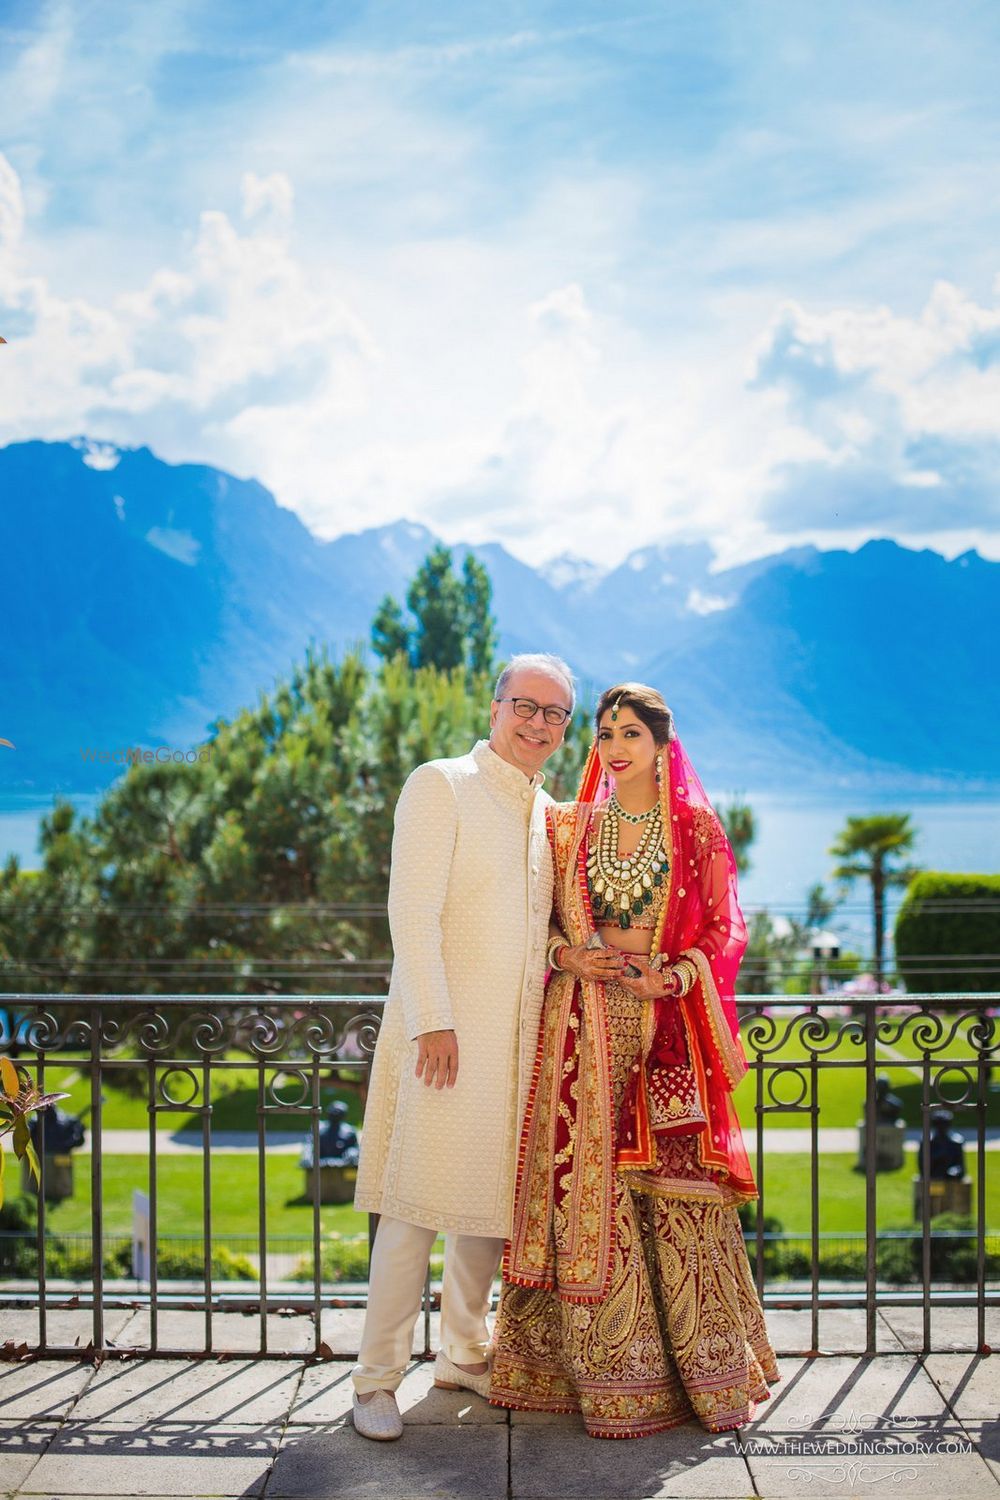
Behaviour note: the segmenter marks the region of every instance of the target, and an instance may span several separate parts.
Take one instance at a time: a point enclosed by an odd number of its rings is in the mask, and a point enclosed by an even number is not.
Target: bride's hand
[[[662,972],[652,968],[648,960],[637,954],[627,954],[628,963],[640,971],[637,976],[623,973],[620,979],[621,985],[637,998],[645,1000],[663,999],[675,996],[678,992],[678,981],[672,971]]]
[[[625,965],[625,957],[620,950],[608,947],[591,948],[584,945],[574,946],[564,945],[555,955],[561,968],[576,977],[593,981],[605,982],[611,979],[621,978]]]

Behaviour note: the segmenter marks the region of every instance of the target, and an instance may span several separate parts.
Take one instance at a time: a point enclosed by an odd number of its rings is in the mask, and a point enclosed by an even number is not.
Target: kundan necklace
[[[631,814],[624,810],[617,798],[617,793],[613,792],[609,800],[609,805],[617,817],[628,823],[636,825],[647,820],[651,815],[659,810],[659,802],[654,803],[652,807],[641,813]]]
[[[593,913],[596,920],[616,923],[623,929],[630,927],[633,917],[639,917],[652,902],[654,889],[661,886],[668,864],[663,845],[663,820],[659,802],[644,814],[628,815],[619,805],[616,797],[612,796],[606,804],[601,828],[595,846],[588,852],[587,875]],[[621,821],[646,824],[636,849],[623,857],[619,855]]]

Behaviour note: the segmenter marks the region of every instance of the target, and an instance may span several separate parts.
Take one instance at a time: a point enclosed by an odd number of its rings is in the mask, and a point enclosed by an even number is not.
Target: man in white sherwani
[[[357,1208],[381,1215],[372,1255],[367,1313],[354,1380],[354,1424],[365,1437],[391,1440],[403,1432],[394,1392],[408,1363],[431,1247],[439,1231],[447,1238],[435,1383],[485,1394],[489,1385],[487,1312],[504,1240],[510,1234],[518,1137],[537,1040],[552,899],[552,862],[546,833],[542,765],[561,743],[574,701],[571,671],[560,659],[546,655],[516,655],[499,678],[491,708],[491,736],[462,757],[427,762],[410,774],[396,807],[388,904],[395,964],[372,1068],[355,1202]]]

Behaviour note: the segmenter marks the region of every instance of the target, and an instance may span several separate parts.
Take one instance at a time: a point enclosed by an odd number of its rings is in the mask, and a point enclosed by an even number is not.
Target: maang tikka
[[[624,695],[620,694],[618,699],[611,706],[611,721],[614,725],[617,721],[620,704]],[[610,779],[607,771],[605,771],[603,776],[604,792],[606,796],[610,793]]]

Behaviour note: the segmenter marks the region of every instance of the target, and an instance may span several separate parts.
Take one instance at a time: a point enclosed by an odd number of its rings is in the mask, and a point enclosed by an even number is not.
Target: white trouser
[[[413,1330],[419,1313],[431,1250],[438,1232],[384,1216],[380,1218],[371,1259],[368,1304],[357,1365],[352,1373],[355,1389],[361,1394],[380,1388],[395,1391],[411,1358]],[[494,1278],[498,1270],[504,1242],[501,1238],[467,1235],[448,1235],[445,1239],[445,1256],[442,1289],[440,1347],[453,1363],[474,1364],[485,1359],[489,1338],[486,1320]]]

